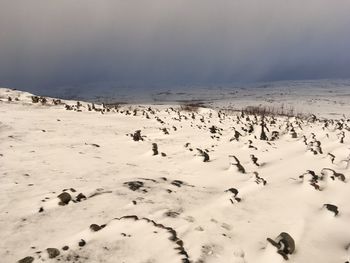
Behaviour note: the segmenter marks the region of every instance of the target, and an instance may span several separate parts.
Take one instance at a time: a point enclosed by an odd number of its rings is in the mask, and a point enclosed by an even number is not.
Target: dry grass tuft
[[[184,103],[180,105],[180,109],[181,111],[192,112],[196,112],[196,113],[198,112],[200,107],[203,107],[203,103],[199,102],[187,102],[185,103]]]
[[[291,106],[287,108],[283,105],[279,106],[264,106],[258,105],[260,106],[248,106],[242,109],[241,112],[248,115],[267,116],[276,116],[297,117],[302,117],[302,114],[298,113],[295,111],[294,107]]]

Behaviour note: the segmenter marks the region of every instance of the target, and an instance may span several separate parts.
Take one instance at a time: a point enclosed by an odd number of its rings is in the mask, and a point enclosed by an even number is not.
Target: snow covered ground
[[[50,92],[49,96],[54,96],[62,98],[75,99],[94,101],[117,101],[133,103],[170,104],[177,104],[188,100],[200,101],[213,108],[220,108],[227,107],[239,110],[248,105],[263,105],[268,107],[275,106],[287,109],[293,108],[296,113],[308,114],[313,113],[332,118],[341,118],[342,114],[350,112],[350,79],[328,80],[321,80],[285,81],[228,85],[228,84],[208,86],[183,86],[167,88],[161,87],[141,87],[131,88],[128,86],[121,86],[115,83],[97,83],[91,84],[81,87],[62,87]]]
[[[285,261],[283,254],[292,262],[344,263],[350,258],[350,189],[349,185],[350,139],[349,105],[340,103],[349,100],[347,96],[338,96],[341,100],[320,111],[319,106],[329,102],[329,97],[317,97],[312,105],[315,113],[336,118],[327,120],[310,117],[306,119],[267,116],[263,118],[204,108],[183,111],[178,105],[126,105],[108,110],[97,105],[95,110],[88,102],[77,105],[76,101],[62,101],[55,106],[49,97],[46,103],[32,103],[31,94],[7,89],[0,89],[0,262],[6,262],[68,262],[174,263],[179,262],[208,263],[274,263]],[[293,250],[291,254],[272,245],[266,238],[276,239],[283,232],[288,233],[295,243],[295,251],[290,242],[283,244]],[[217,102],[216,107],[230,103],[227,98]],[[263,125],[266,138],[261,134]]]

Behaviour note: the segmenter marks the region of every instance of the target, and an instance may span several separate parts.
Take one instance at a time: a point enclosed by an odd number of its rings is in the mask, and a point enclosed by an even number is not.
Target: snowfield
[[[328,113],[337,112],[333,119],[320,118],[316,101],[315,114],[304,118],[276,116],[256,116],[216,109],[195,107],[185,110],[178,105],[126,105],[111,107],[76,101],[58,101],[32,102],[32,94],[3,88],[0,95],[0,262],[80,262],[157,263],[266,263],[289,262],[346,263],[350,256],[350,180],[350,114],[341,107],[328,108]]]

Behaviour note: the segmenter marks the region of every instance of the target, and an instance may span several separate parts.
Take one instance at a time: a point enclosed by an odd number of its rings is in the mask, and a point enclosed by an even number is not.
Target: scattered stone
[[[39,100],[42,104],[46,104],[47,103],[47,99],[44,97],[40,97]]]
[[[334,205],[330,204],[324,204],[323,207],[324,207],[328,210],[334,213],[334,216],[337,216],[339,212],[338,209],[338,207]]]
[[[279,132],[277,131],[272,131],[271,136],[271,141],[275,141],[279,139]]]
[[[213,125],[213,127],[212,125],[209,129],[212,134],[215,134],[218,130],[218,128],[217,127]]]
[[[346,179],[344,174],[340,173],[337,172],[332,169],[328,168],[323,168],[321,171],[322,176],[325,176],[327,174],[327,170],[328,171],[332,173],[332,176],[330,176],[334,181],[336,177],[338,179],[344,183]]]
[[[243,135],[236,130],[234,130],[234,138],[235,139],[233,140],[239,141],[239,137]],[[233,138],[231,139],[229,140],[232,141],[233,139]]]
[[[229,188],[229,189],[224,192],[229,192],[233,194],[233,199],[231,198],[229,199],[232,204],[234,204],[234,200],[238,201],[236,202],[240,202],[243,200],[237,196],[239,192],[236,188]]]
[[[57,196],[60,200],[59,205],[62,205],[63,206],[68,204],[71,200],[72,199],[70,194],[66,192],[65,192],[61,193],[61,194]]]
[[[291,137],[294,139],[298,138],[297,134],[294,129],[294,127],[291,131]]]
[[[19,263],[32,263],[34,260],[34,258],[30,256],[28,256],[16,262]]]
[[[102,229],[101,228],[99,225],[95,224],[91,224],[90,226],[90,230],[94,232],[96,232]]]
[[[152,143],[152,147],[153,155],[158,155],[158,148],[157,143]]]
[[[236,188],[230,188],[225,191],[226,192],[232,192],[230,193],[234,194],[234,196],[237,196],[239,192]]]
[[[141,135],[141,130],[139,130],[135,131],[135,132],[132,136],[134,141],[143,141],[143,139]]]
[[[83,193],[79,193],[76,197],[76,201],[80,202],[80,201],[84,199],[85,201],[87,198]]]
[[[163,214],[168,217],[175,218],[179,216],[180,214],[180,213],[173,211],[168,211]]]
[[[265,129],[267,129],[266,125],[264,121],[264,119],[261,123],[261,129],[260,140],[266,140],[267,142],[268,138],[265,132]]]
[[[254,172],[255,178],[256,178],[255,182],[258,184],[263,183],[263,185],[266,185],[267,183],[267,181],[261,177],[259,176],[258,172]]]
[[[207,152],[202,150],[202,149],[197,148],[198,151],[200,155],[204,157],[203,162],[209,162],[210,159],[208,153]]]
[[[61,100],[59,99],[53,99],[52,102],[54,105],[58,105],[62,104]]]
[[[160,129],[162,130],[165,135],[169,135],[169,133],[167,129],[165,128]]]
[[[85,240],[81,239],[78,244],[81,248],[82,247],[86,245],[86,244]]]
[[[32,103],[38,103],[39,101],[39,97],[37,96],[32,96],[31,99],[32,99]]]
[[[244,168],[241,164],[237,157],[236,157],[233,155],[228,156],[231,157],[235,160],[235,163],[231,163],[231,164],[236,166],[239,172],[243,173],[244,174],[246,173]]]
[[[256,166],[260,166],[261,165],[257,162],[258,160],[258,158],[252,154],[251,153],[250,157],[252,161]]]
[[[278,237],[273,240],[271,238],[267,238],[268,243],[269,242],[279,250],[277,252],[286,260],[288,260],[288,254],[290,254],[294,253],[295,249],[295,242],[293,238],[287,233],[286,232],[282,232]]]
[[[62,250],[67,251],[69,248],[69,246],[66,246],[62,247]]]
[[[336,156],[330,153],[326,154],[330,157],[331,163],[334,163],[335,157]]]
[[[177,187],[181,187],[183,184],[183,182],[179,180],[175,180],[171,182],[171,184],[177,186]]]
[[[129,182],[125,182],[124,185],[127,185],[130,190],[135,191],[144,186],[144,183],[140,181],[131,181]]]
[[[46,250],[49,256],[49,258],[54,258],[58,256],[59,254],[60,256],[60,251],[56,248],[47,248]]]

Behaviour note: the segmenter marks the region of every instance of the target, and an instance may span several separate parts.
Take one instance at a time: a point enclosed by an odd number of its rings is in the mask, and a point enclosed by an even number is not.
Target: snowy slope
[[[0,88],[0,250],[1,262],[14,262],[26,257],[27,262],[100,262],[148,263],[153,262],[201,262],[265,263],[284,262],[283,258],[266,238],[275,238],[282,232],[288,232],[295,242],[295,252],[289,256],[289,262],[343,263],[349,259],[350,229],[349,145],[350,119],[334,120],[302,119],[270,116],[265,119],[267,140],[260,140],[262,118],[218,111],[200,107],[197,112],[180,111],[177,105],[127,105],[108,111],[99,105],[96,110],[88,111],[88,103],[66,110],[65,103],[76,106],[76,101],[65,101],[53,106],[49,97],[47,104],[31,103],[31,94]],[[334,204],[340,212],[336,215],[324,204]],[[245,172],[240,171],[234,156],[238,159]],[[158,148],[158,154],[154,156],[154,142]],[[141,129],[140,138],[134,133]],[[272,140],[274,130],[278,135]],[[210,160],[204,162],[206,153]],[[248,133],[250,125],[254,130]],[[342,112],[348,116],[350,112]]]

